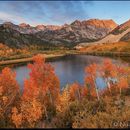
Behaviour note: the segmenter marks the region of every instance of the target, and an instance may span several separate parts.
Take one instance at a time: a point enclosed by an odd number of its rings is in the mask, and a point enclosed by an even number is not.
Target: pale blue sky
[[[70,23],[77,19],[80,20],[85,20],[93,18],[104,19],[113,19],[116,23],[120,24],[130,19],[130,1],[81,1],[38,1],[11,1],[0,1],[0,23],[4,22],[5,21],[10,21],[16,24],[18,24],[24,22],[34,26],[38,24],[50,24],[61,25],[65,23]]]

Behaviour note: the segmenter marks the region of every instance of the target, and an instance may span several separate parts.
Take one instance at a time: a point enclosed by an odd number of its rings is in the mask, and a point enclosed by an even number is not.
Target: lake
[[[95,56],[83,55],[68,55],[56,60],[49,61],[50,64],[55,68],[55,72],[58,77],[59,77],[60,81],[60,86],[61,88],[65,87],[66,84],[72,84],[72,83],[77,81],[78,82],[81,84],[85,83],[84,82],[84,80],[85,72],[84,74],[85,67],[93,63],[97,63],[98,64],[102,63],[102,62],[106,57]],[[25,79],[29,78],[29,70],[26,65],[21,65],[23,66],[18,66],[12,69],[15,71],[16,71],[17,76],[17,80],[21,86],[21,90],[23,88],[23,84]],[[113,63],[118,64],[129,65],[124,60],[118,59],[108,58],[111,59],[112,59]],[[103,83],[102,79],[97,79],[97,83],[100,88],[104,87],[104,83]]]

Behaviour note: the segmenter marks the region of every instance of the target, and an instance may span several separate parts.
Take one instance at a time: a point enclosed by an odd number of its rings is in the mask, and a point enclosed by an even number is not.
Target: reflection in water
[[[28,78],[29,78],[29,68],[28,70],[27,66],[19,66],[13,69],[14,70],[16,71],[16,78],[18,82],[20,85],[21,86],[25,85],[24,84],[24,80]]]
[[[101,64],[100,63],[106,58],[104,57],[95,56],[81,55],[69,55],[71,56],[66,56],[58,60],[53,61],[49,62],[55,69],[55,71],[60,80],[60,82],[61,88],[65,86],[66,84],[70,84],[76,81],[83,85],[84,81],[84,71],[85,67],[93,63]],[[29,71],[26,66],[19,66],[13,69],[17,72],[17,79],[20,85],[23,86],[23,81],[27,78],[29,78]],[[102,88],[106,85],[105,84],[101,78],[97,78],[97,80],[96,82],[98,87]],[[113,63],[120,64],[127,65],[127,63],[123,62],[120,60],[116,60],[112,59]]]

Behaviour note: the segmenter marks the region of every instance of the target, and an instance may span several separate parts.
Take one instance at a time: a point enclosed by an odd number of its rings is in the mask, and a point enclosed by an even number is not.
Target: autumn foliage
[[[23,95],[23,98],[26,99],[31,99],[33,98],[38,100],[43,103],[48,104],[48,102],[52,104],[54,104],[57,99],[58,93],[59,95],[60,87],[59,80],[57,76],[55,75],[54,68],[49,64],[45,63],[45,58],[40,55],[36,56],[34,56],[34,64],[29,64],[28,67],[31,71],[30,74],[30,78],[27,80],[25,80]],[[31,89],[31,93],[30,91]]]
[[[28,67],[31,71],[30,74],[30,78],[27,80],[25,80],[24,88],[22,97],[21,98],[21,102],[19,111],[22,116],[23,122],[21,122],[21,124],[23,123],[30,127],[34,127],[38,120],[39,121],[41,119],[42,115],[45,115],[46,118],[48,118],[48,110],[47,110],[49,106],[53,106],[57,102],[57,98],[59,94],[59,81],[56,75],[55,75],[53,67],[49,64],[45,63],[45,58],[40,55],[36,56],[34,56],[34,64],[29,64]],[[14,117],[19,118],[19,114],[16,116]],[[15,125],[17,126],[20,125],[16,123]],[[14,116],[14,113],[13,114]],[[13,119],[14,121],[14,118]]]
[[[128,84],[129,76],[130,72],[128,67],[120,66],[122,65],[117,65],[113,64],[111,60],[107,59],[106,60],[105,59],[101,65],[99,65],[93,64],[89,66],[86,67],[85,72],[86,72],[85,83],[87,85],[89,90],[90,90],[90,95],[93,96],[97,97],[98,101],[100,97],[100,92],[96,82],[97,78],[102,78],[106,86],[102,92],[106,92],[110,94],[111,95],[114,91],[114,94],[119,93],[121,94],[122,89],[128,88],[129,85]]]
[[[9,115],[11,113],[11,109],[14,104],[16,104],[17,99],[18,101],[19,95],[19,87],[17,82],[15,78],[16,76],[15,72],[11,71],[12,70],[8,68],[4,68],[2,71],[2,73],[0,75],[0,124],[6,124],[6,121],[9,120],[9,117],[6,116]]]
[[[115,111],[115,107],[117,111],[119,107],[130,114],[126,106],[122,106],[121,103],[113,105],[111,105],[115,103],[114,100],[117,101],[119,98],[122,102],[122,95],[124,99],[126,97],[125,92],[128,92],[129,88],[130,71],[129,67],[125,67],[120,65],[116,65],[112,63],[112,61],[108,59],[104,60],[102,64],[97,64],[93,63],[85,68],[85,74],[84,85],[80,85],[80,84],[76,82],[70,85],[68,85],[60,92],[60,83],[58,78],[55,73],[54,68],[49,64],[45,62],[45,58],[41,55],[33,56],[34,63],[27,66],[30,70],[30,77],[24,81],[24,87],[23,92],[20,93],[19,86],[16,80],[16,74],[8,68],[3,69],[0,75],[0,127],[11,127],[22,128],[49,127],[66,127],[83,128],[88,127],[92,128],[99,127],[106,127],[108,124],[102,124],[104,118],[111,127],[110,120],[116,118],[117,113]],[[104,81],[105,87],[101,90],[97,83],[97,78],[100,78]],[[114,111],[115,116],[110,119],[112,111]],[[124,120],[128,119],[126,118],[122,112],[121,114]],[[100,118],[101,121],[97,120]],[[119,120],[123,120],[119,118]]]

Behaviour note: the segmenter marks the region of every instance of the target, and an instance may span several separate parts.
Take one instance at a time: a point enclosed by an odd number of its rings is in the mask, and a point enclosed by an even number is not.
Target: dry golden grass
[[[108,43],[104,44],[106,43],[103,44],[89,45],[87,47],[80,49],[80,51],[91,52],[130,52],[130,43],[128,42],[118,42],[116,43]]]

